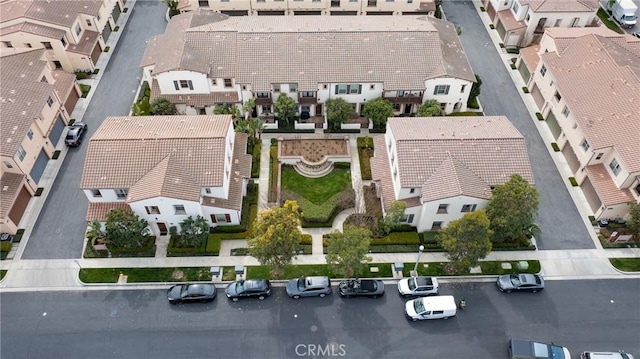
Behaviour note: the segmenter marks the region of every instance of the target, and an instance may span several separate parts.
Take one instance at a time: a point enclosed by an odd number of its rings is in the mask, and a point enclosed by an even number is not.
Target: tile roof
[[[22,182],[26,176],[26,175],[18,173],[12,173],[4,172],[0,178],[0,218],[6,218],[11,210],[11,206],[13,206],[14,202],[20,191]]]
[[[19,145],[26,135],[34,120],[38,118],[46,104],[47,98],[53,94],[54,84],[40,82],[42,74],[47,65],[43,58],[44,50],[40,49],[18,52],[4,51],[0,52],[0,71],[2,75],[2,86],[0,86],[0,112],[2,119],[2,131],[0,131],[0,154],[13,157]]]
[[[554,78],[558,89],[588,142],[593,149],[614,147],[626,169],[631,173],[640,171],[640,127],[636,124],[640,123],[640,61],[640,57],[611,39],[592,34],[577,38],[560,53],[550,52],[541,55],[542,60]]]
[[[63,30],[48,26],[32,23],[27,21],[22,23],[10,26],[7,26],[0,29],[0,36],[8,35],[12,33],[21,32],[28,33],[58,40],[62,38],[65,34],[65,31]]]
[[[61,97],[63,102],[65,102],[69,94],[75,86],[76,80],[75,74],[67,72],[63,70],[55,70],[51,72],[55,80],[54,87],[56,91]]]
[[[459,161],[451,157],[447,157],[441,164],[424,183],[422,187],[422,197],[424,202],[428,202],[448,198],[460,196],[465,196],[486,199],[491,198],[491,191],[490,187],[486,182],[476,175],[467,167]]]
[[[557,52],[561,53],[577,38],[592,34],[601,36],[610,39],[616,43],[639,56],[640,56],[640,39],[628,34],[620,34],[603,26],[599,27],[589,27],[579,28],[575,27],[571,28],[551,27],[545,29],[545,35],[553,39]]]
[[[519,49],[521,58],[522,58],[530,72],[535,71],[540,60],[539,51],[540,51],[540,47],[539,43],[534,45]]]
[[[521,0],[521,5],[529,5],[533,11],[538,12],[595,12],[599,6],[597,0]]]
[[[400,183],[403,188],[421,187],[426,179],[430,177],[447,157],[451,157],[463,164],[473,173],[491,186],[502,184],[508,180],[512,174],[518,173],[530,183],[533,183],[533,176],[524,138],[505,116],[484,116],[482,117],[416,117],[390,118],[387,123],[388,130],[395,139],[398,161]]]
[[[525,22],[516,20],[516,19],[513,13],[509,8],[504,10],[498,11],[499,18],[504,27],[508,31],[512,31],[517,29],[524,28],[527,26]]]
[[[125,202],[89,202],[87,211],[86,220],[88,222],[98,221],[99,222],[106,222],[106,218],[108,213],[113,210],[120,209],[124,210],[131,211],[130,206]]]
[[[318,83],[384,82],[386,90],[424,89],[424,81],[429,78],[446,75],[476,81],[453,25],[425,16],[306,16],[290,17],[264,16],[227,17],[223,15],[204,15],[200,13],[174,16],[165,34],[151,39],[140,66],[154,65],[154,74],[177,69],[184,69],[208,73],[211,78],[235,78],[237,83],[251,84],[254,91],[270,90],[272,83],[296,82],[301,91],[317,90]],[[202,21],[209,20],[206,25],[190,26],[197,14]],[[383,49],[372,53],[371,48]],[[328,63],[327,58],[336,60]],[[334,65],[337,60],[341,66]]]
[[[70,28],[74,23],[80,13],[94,16],[98,15],[103,2],[102,0],[18,0],[14,1],[8,1],[0,3],[1,22],[8,21],[23,17],[31,19],[64,26]]]
[[[107,117],[94,134],[89,143],[80,187],[84,189],[99,188],[130,188],[151,171],[170,155],[196,180],[200,187],[213,187],[222,186],[223,182],[226,139],[227,133],[232,126],[231,115],[197,115],[193,116],[169,116]]]
[[[226,92],[213,92],[201,94],[180,95],[176,94],[161,94],[160,88],[157,82],[157,80],[153,79],[151,89],[150,98],[150,102],[157,98],[164,98],[175,104],[184,104],[198,108],[203,108],[212,104],[235,103],[240,102],[237,92],[230,91]]]
[[[386,150],[385,135],[379,135],[373,137],[374,149],[376,148],[380,150],[374,151],[374,156],[370,158],[372,177],[373,181],[377,182],[377,186],[380,192],[380,194],[382,205],[385,211],[389,208],[390,204],[395,200],[395,194],[392,181],[389,163],[390,163],[388,153]]]
[[[199,202],[201,187],[196,179],[190,174],[188,170],[180,164],[176,157],[170,154],[157,165],[144,175],[134,184],[130,187],[127,198],[127,204],[146,199],[158,197],[164,197]]]
[[[96,31],[85,30],[81,38],[77,44],[68,44],[67,51],[81,54],[90,55],[95,47],[98,40],[99,33],[95,32]]]
[[[609,173],[603,164],[585,166],[587,174],[601,201],[604,206],[607,206],[631,202],[635,202],[635,199],[628,188],[623,189],[619,189],[613,181]]]

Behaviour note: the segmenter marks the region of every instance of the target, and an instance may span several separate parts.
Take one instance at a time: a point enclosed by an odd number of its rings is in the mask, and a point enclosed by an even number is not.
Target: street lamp
[[[424,246],[422,245],[419,246],[419,251],[418,255],[414,268],[414,274],[417,278],[417,271],[418,265],[420,258],[421,255],[424,250]]]

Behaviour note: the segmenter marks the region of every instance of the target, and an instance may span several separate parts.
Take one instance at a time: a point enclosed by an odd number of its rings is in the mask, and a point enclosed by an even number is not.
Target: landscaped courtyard
[[[348,142],[343,139],[287,139],[280,142],[281,149],[280,156],[283,157],[302,157],[306,162],[315,163],[322,161],[325,156],[334,156],[345,157],[349,156]]]

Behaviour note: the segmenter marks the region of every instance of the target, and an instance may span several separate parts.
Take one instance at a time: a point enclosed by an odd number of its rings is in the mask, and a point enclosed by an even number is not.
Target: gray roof
[[[15,1],[8,1],[0,3],[0,11],[2,14],[2,22],[16,19],[22,17],[64,26],[70,28],[77,18],[80,13],[88,15],[98,15],[103,2],[102,0],[19,0]]]

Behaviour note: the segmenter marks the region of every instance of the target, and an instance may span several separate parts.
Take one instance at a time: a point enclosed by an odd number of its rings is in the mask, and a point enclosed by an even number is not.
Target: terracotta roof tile
[[[635,202],[635,199],[628,188],[623,189],[619,189],[613,181],[609,173],[603,164],[585,166],[588,176],[592,184],[604,206],[608,206],[631,202]]]
[[[4,172],[0,178],[0,218],[6,218],[8,215],[22,186],[21,186],[23,181],[26,177],[26,175],[17,173],[10,173]]]
[[[94,16],[98,15],[103,2],[102,0],[38,0],[32,1],[19,0],[15,1],[4,2],[0,6],[0,13],[2,13],[2,22],[22,17],[64,26],[71,28],[79,14],[93,15]]]
[[[597,0],[521,0],[521,5],[529,5],[535,12],[595,12],[599,7]]]
[[[460,196],[465,196],[486,199],[491,198],[491,190],[489,185],[476,175],[464,165],[452,157],[447,157],[441,164],[424,183],[422,187],[422,197],[424,202],[429,202],[442,199]]]
[[[372,177],[373,181],[377,182],[380,194],[382,205],[385,211],[389,208],[390,204],[395,200],[395,194],[390,170],[389,159],[384,135],[379,135],[373,137],[374,143],[374,156],[370,158]]]
[[[196,179],[191,175],[187,169],[180,165],[180,164],[173,155],[169,155],[137,181],[129,190],[126,202],[131,203],[150,198],[161,197],[171,198],[197,202],[200,200],[200,195],[201,187]]]
[[[101,222],[105,222],[108,213],[113,210],[119,209],[131,211],[131,209],[126,202],[88,202],[88,208],[86,218],[87,222],[91,222],[96,221]]]
[[[503,10],[499,11],[498,10],[498,14],[501,22],[504,26],[507,31],[512,31],[518,29],[523,28],[527,26],[525,22],[516,20],[516,19],[513,13],[510,9]]]
[[[58,40],[62,38],[65,34],[65,31],[57,28],[52,27],[39,24],[32,23],[27,21],[22,23],[10,26],[4,27],[0,29],[0,36],[18,32],[21,32],[33,34]]]
[[[99,33],[95,32],[96,31],[85,30],[83,34],[81,39],[79,40],[78,44],[68,44],[67,51],[81,54],[90,55],[97,44],[98,40]]]
[[[75,74],[70,73],[62,70],[53,70],[52,74],[55,80],[54,85],[55,90],[61,97],[63,102],[65,102],[69,94],[75,86],[76,78]]]

